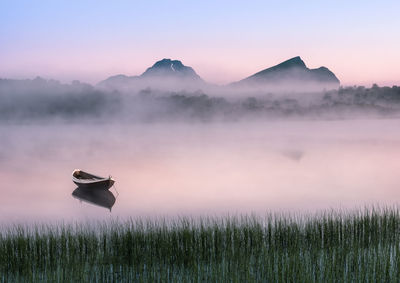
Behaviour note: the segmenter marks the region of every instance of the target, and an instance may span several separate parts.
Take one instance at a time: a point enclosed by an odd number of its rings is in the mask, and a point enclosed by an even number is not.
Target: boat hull
[[[97,176],[83,171],[79,169],[75,169],[73,172],[72,177],[73,182],[80,188],[82,189],[91,190],[107,190],[111,188],[114,184],[116,182],[111,177],[107,178]]]
[[[73,181],[79,188],[84,189],[90,189],[103,190],[107,190],[111,188],[114,184],[114,180],[110,179],[104,179],[106,180],[102,180],[90,182],[80,182],[75,180]]]

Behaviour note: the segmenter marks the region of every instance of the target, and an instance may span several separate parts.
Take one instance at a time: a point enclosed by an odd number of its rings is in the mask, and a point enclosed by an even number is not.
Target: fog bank
[[[233,90],[229,88],[208,93],[202,89],[194,90],[182,89],[178,91],[165,90],[158,87],[121,92],[74,81],[70,84],[62,84],[56,81],[37,78],[33,80],[0,80],[0,123],[7,123],[22,122],[26,123],[63,121],[68,122],[76,122],[91,121],[104,123],[109,122],[118,122],[136,123],[140,122],[191,121],[198,122],[227,121],[232,122],[254,120],[309,119],[395,118],[399,117],[400,109],[400,88],[395,85],[391,88],[374,86],[370,88],[360,87],[348,87],[335,90],[316,92],[297,92],[277,93],[260,90],[249,92],[243,91],[239,96],[240,88]]]

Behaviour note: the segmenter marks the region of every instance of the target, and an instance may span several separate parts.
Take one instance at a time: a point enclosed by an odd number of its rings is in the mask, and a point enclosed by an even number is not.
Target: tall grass
[[[327,212],[311,216],[269,215],[263,218],[252,216],[194,219],[184,218],[171,221],[131,220],[124,222],[104,222],[95,224],[16,226],[5,228],[0,232],[0,279],[5,282],[26,280],[31,281],[117,281],[121,282],[144,281],[175,281],[288,282],[395,282],[400,279],[400,215],[398,208],[373,208],[354,212]]]

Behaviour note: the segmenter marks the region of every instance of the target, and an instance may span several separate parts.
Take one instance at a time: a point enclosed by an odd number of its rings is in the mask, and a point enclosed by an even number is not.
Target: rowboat
[[[116,200],[115,196],[108,190],[92,190],[82,189],[78,187],[73,191],[72,195],[73,197],[85,202],[106,208],[110,210],[110,211]]]
[[[106,190],[110,189],[116,181],[110,176],[107,178],[97,176],[83,171],[79,169],[75,169],[72,174],[72,179],[73,181],[79,188],[84,189]]]

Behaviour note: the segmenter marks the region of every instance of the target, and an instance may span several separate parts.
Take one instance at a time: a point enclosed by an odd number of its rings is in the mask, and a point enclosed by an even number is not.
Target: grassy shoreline
[[[339,212],[331,211],[310,216],[270,215],[263,217],[252,216],[166,220],[131,220],[123,222],[103,222],[91,225],[79,224],[73,225],[63,224],[55,225],[13,226],[3,229],[0,233],[0,278],[2,282],[19,281],[117,281],[122,282],[171,281],[198,282],[202,281],[263,282],[354,282],[398,281],[400,277],[400,212],[398,208],[371,208],[353,212]]]

